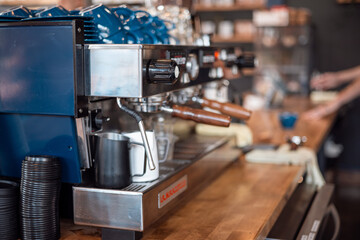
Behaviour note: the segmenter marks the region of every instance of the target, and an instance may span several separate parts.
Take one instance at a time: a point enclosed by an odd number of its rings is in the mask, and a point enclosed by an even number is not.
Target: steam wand
[[[150,170],[154,170],[156,168],[152,155],[149,144],[145,129],[144,123],[141,116],[136,112],[123,105],[120,98],[117,98],[117,103],[120,109],[128,114],[132,117],[137,121],[142,139],[144,143],[145,151],[146,155],[149,160],[148,162]]]

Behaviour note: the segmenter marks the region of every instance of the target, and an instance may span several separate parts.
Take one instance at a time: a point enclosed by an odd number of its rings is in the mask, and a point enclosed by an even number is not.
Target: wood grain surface
[[[264,165],[258,164],[243,164],[240,162],[235,163],[222,175],[184,206],[170,216],[159,221],[144,233],[143,239],[152,240],[158,239],[175,240],[206,239],[222,240],[247,239],[253,239],[265,237],[271,228],[291,194],[304,171],[303,167],[297,166],[281,166],[268,164]]]
[[[264,239],[270,230],[293,191],[302,177],[305,170],[302,166],[292,166],[265,164],[250,164],[240,160],[232,165],[220,176],[189,201],[145,230],[143,239],[148,240],[198,240],[203,239],[226,240],[259,239]],[[308,137],[307,146],[315,150],[319,149],[333,122],[334,116],[318,121],[306,121],[302,118],[301,113],[313,106],[306,98],[289,98],[284,104],[283,109],[277,109],[254,112],[248,123],[254,134],[254,143],[270,143],[279,144],[284,143],[286,136],[297,135]],[[66,240],[83,239],[101,240],[100,229],[81,226],[75,226],[70,222],[62,223],[62,239]],[[278,113],[283,110],[299,112],[300,118],[293,130],[282,130],[278,120]]]
[[[301,177],[304,172],[304,168],[300,166],[283,166],[268,164],[246,164],[241,161],[237,161],[222,175],[197,195],[190,201],[173,212],[171,216],[167,216],[161,219],[144,232],[143,240],[193,240],[195,239],[234,240],[265,238],[296,186]],[[73,225],[70,220],[63,220],[61,225],[62,233],[61,239],[66,240],[84,239],[97,240],[101,240],[101,233],[100,229],[90,227]]]
[[[254,143],[264,143],[281,144],[285,143],[287,137],[296,135],[299,136],[306,136],[308,140],[304,145],[318,152],[324,140],[331,128],[335,118],[335,114],[319,120],[307,120],[303,118],[303,113],[314,106],[308,98],[300,97],[293,97],[289,99],[288,97],[281,108],[257,111],[253,111],[251,117],[247,123],[253,133]],[[279,121],[279,112],[288,111],[298,113],[299,117],[295,125],[294,129],[288,130],[283,129]]]

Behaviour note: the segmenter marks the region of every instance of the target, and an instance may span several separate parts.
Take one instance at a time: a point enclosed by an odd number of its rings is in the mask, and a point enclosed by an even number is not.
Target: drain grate
[[[145,188],[145,185],[135,184],[130,184],[130,185],[123,189],[121,190],[126,191],[139,191],[144,188]]]

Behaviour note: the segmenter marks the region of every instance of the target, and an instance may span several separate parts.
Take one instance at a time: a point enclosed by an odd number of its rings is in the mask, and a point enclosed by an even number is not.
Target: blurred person
[[[325,104],[320,105],[304,113],[304,117],[307,119],[319,119],[329,115],[336,112],[343,106],[349,103],[355,99],[360,96],[360,65],[353,68],[336,72],[330,72],[322,74],[313,78],[310,83],[311,88],[318,90],[327,90],[331,89],[336,88],[344,84],[349,83],[344,89],[340,91],[336,98]]]
[[[360,124],[359,126],[360,118],[360,64],[359,66],[336,72],[322,74],[311,79],[310,85],[313,89],[320,90],[326,90],[341,87],[345,84],[347,84],[337,95],[334,99],[324,104],[318,106],[304,113],[303,117],[308,120],[317,120],[332,114],[338,112],[336,120],[327,140],[324,149],[328,144],[328,149],[331,148],[331,150],[337,149],[335,154],[332,156],[325,152],[325,156],[327,156],[327,161],[319,164],[326,168],[331,167],[336,167],[337,170],[355,171],[360,171]]]

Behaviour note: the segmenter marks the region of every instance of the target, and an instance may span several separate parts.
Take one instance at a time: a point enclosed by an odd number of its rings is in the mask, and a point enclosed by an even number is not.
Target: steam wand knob
[[[147,66],[146,72],[147,80],[151,83],[158,83],[173,84],[177,81],[178,81],[180,74],[180,69],[176,62],[172,60],[164,59],[160,60],[156,60],[152,59],[153,60],[150,60]]]

